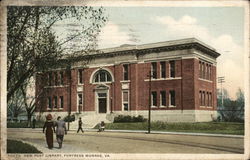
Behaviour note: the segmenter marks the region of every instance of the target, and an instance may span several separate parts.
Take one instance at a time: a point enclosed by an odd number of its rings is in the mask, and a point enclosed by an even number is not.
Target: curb
[[[199,133],[181,132],[174,132],[156,131],[151,131],[151,134],[160,134],[177,135],[182,135],[195,136],[199,136],[216,137],[220,137],[237,138],[244,138],[244,135],[236,135],[218,134],[203,133]],[[112,132],[129,133],[148,133],[148,131],[142,130],[110,130],[106,129],[105,132]],[[9,130],[29,130],[30,132],[34,132],[34,133],[38,132],[42,133],[42,129],[40,128],[33,129],[29,128],[6,128]],[[99,130],[97,129],[91,129],[83,128],[84,132],[96,132]],[[77,134],[76,131],[78,130],[69,130],[68,133],[75,134],[73,133]]]

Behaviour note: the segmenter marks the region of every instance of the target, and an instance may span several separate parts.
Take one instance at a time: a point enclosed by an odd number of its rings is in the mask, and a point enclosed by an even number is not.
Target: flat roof
[[[107,48],[102,49],[92,52],[94,53],[88,54],[86,56],[91,56],[98,55],[98,56],[118,53],[120,52],[139,51],[150,49],[165,48],[177,47],[178,49],[178,46],[187,46],[192,48],[196,48],[208,54],[217,58],[217,57],[221,55],[212,47],[199,40],[195,38],[185,38],[187,39],[182,39],[166,41],[154,43],[142,44],[138,45],[128,44],[124,44],[117,47]],[[76,53],[80,56],[85,56],[85,55],[82,55],[82,51],[80,51]]]

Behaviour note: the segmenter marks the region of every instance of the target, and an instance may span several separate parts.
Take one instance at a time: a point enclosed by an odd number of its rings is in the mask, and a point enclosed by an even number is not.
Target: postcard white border
[[[7,96],[7,84],[6,80],[7,74],[7,41],[6,10],[7,12],[6,6],[21,6],[25,5],[32,6],[38,5],[43,6],[61,6],[72,5],[79,6],[88,4],[94,6],[105,6],[122,7],[120,6],[129,7],[142,6],[146,7],[148,6],[157,7],[161,6],[162,7],[244,7],[245,11],[244,48],[245,55],[244,64],[245,64],[244,69],[244,80],[245,106],[245,137],[244,144],[245,154],[114,154],[110,153],[111,157],[107,159],[196,159],[207,159],[246,159],[250,158],[250,143],[249,139],[250,135],[249,108],[250,101],[249,100],[249,73],[250,75],[249,64],[249,2],[242,0],[221,1],[217,0],[205,1],[193,1],[189,0],[181,1],[146,1],[148,0],[140,1],[121,0],[117,1],[112,0],[108,1],[73,0],[72,1],[66,0],[4,0],[1,2],[0,15],[1,25],[1,29],[0,62],[0,83],[1,91],[0,89],[1,123],[1,152],[2,158],[7,159],[13,159],[11,158],[7,158],[6,149],[6,139],[7,135],[6,124],[7,115],[6,111],[7,101],[6,94]],[[44,157],[44,159],[50,159],[45,157]],[[37,159],[43,159],[42,157]]]

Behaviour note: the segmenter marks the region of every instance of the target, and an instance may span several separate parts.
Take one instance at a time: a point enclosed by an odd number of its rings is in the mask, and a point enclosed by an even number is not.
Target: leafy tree
[[[11,117],[12,121],[13,119],[16,120],[17,120],[18,115],[26,111],[24,109],[23,107],[24,103],[23,105],[23,100],[21,91],[19,90],[17,90],[10,101],[8,103],[8,110],[7,108],[8,117]]]
[[[223,105],[222,107],[221,101],[221,97],[218,98],[218,111],[221,116],[222,120],[225,121],[233,122],[234,121],[243,121],[244,119],[244,95],[241,89],[238,89],[238,92],[236,94],[236,100],[233,100],[231,99],[227,96],[224,97],[223,101]],[[227,93],[227,91],[225,90],[226,92],[224,93]],[[220,94],[219,92],[218,94]]]
[[[40,7],[28,6],[9,6],[7,9],[7,27],[8,25],[7,36],[8,40],[7,45],[7,84],[8,88],[7,99],[9,102],[17,90],[24,86],[37,71],[45,71],[54,66],[57,62],[65,54],[64,50],[69,53],[67,46],[70,46],[70,52],[72,54],[80,48],[74,48],[74,40],[79,39],[84,43],[83,47],[86,51],[95,49],[96,45],[96,37],[105,21],[104,10],[102,7],[98,8],[94,8],[90,6],[85,6],[81,7],[71,6],[56,7],[50,6],[48,7],[44,6]],[[79,25],[81,28],[75,31],[70,32],[67,34],[65,39],[61,39],[56,36],[56,25],[58,22],[67,20],[68,19],[74,19],[74,23]]]
[[[7,27],[8,25],[7,36],[8,40],[7,45],[7,84],[8,88],[7,99],[9,104],[8,109],[15,100],[19,100],[21,105],[27,112],[29,122],[31,122],[31,117],[35,109],[37,103],[36,99],[44,93],[43,89],[32,96],[30,94],[28,88],[34,88],[34,82],[31,78],[36,78],[35,74],[41,73],[45,72],[54,67],[58,66],[58,62],[62,65],[71,66],[71,61],[76,55],[89,53],[96,49],[97,44],[96,39],[101,27],[103,26],[107,19],[104,13],[104,8],[100,7],[82,6],[83,7],[69,6],[56,7],[54,6],[42,6],[38,7],[30,6],[9,6],[7,9]],[[58,34],[66,34],[60,38],[57,34],[60,30],[60,22],[64,29],[70,22],[71,24],[70,28],[75,28],[72,26],[77,26],[77,29],[73,30],[62,31]],[[66,56],[70,58],[62,58]],[[18,94],[21,96],[16,96]]]

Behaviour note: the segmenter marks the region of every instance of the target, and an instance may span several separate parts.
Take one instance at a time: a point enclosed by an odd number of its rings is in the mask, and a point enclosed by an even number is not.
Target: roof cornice
[[[119,47],[102,49],[92,54],[84,55],[83,54],[82,58],[90,57],[88,58],[110,57],[114,57],[116,56],[123,55],[136,54],[137,56],[150,53],[156,52],[173,51],[178,50],[195,49],[215,58],[219,57],[220,55],[215,49],[195,38],[187,38],[189,39],[185,39],[170,41],[154,43],[139,45],[133,45],[122,47],[124,46]]]

